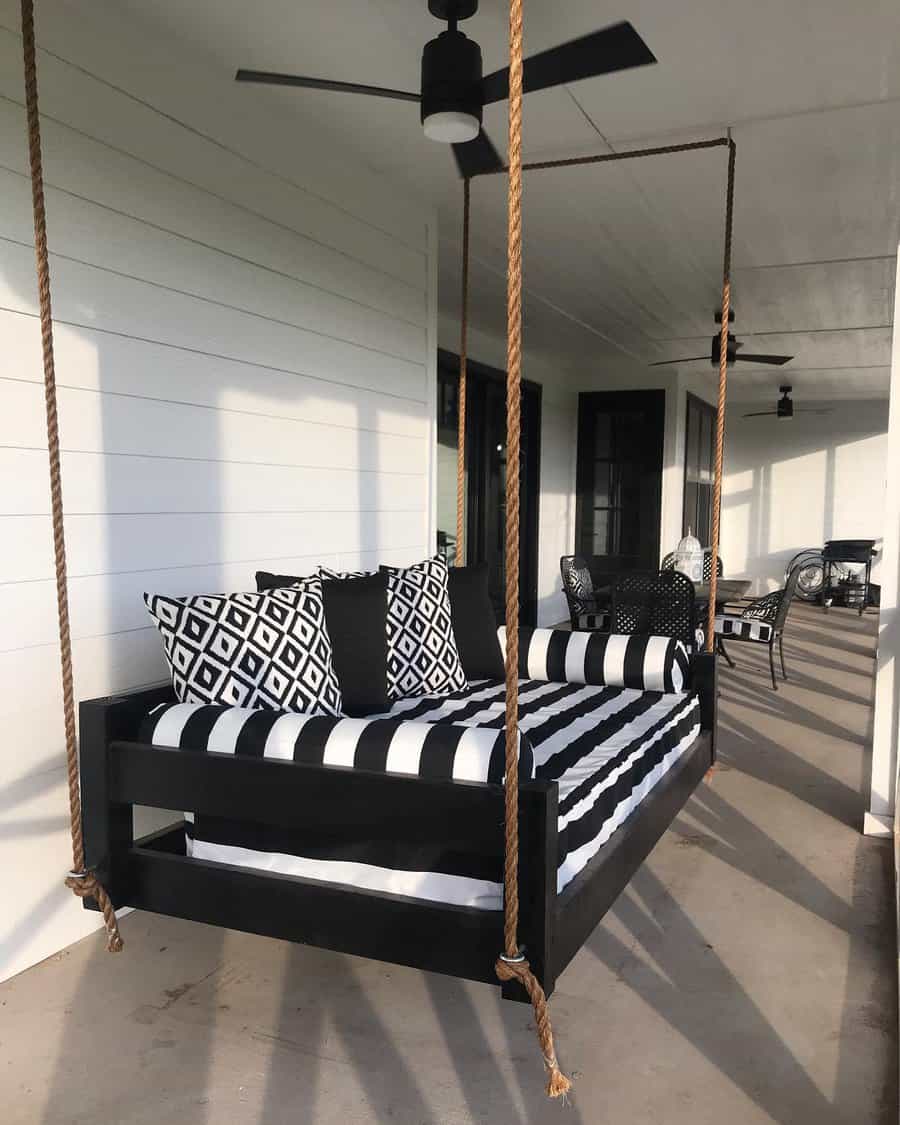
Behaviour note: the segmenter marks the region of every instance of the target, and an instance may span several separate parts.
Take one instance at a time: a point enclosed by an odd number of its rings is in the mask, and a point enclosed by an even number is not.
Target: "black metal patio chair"
[[[783,678],[787,680],[783,649],[783,632],[790,605],[795,595],[802,568],[798,566],[791,573],[784,587],[754,600],[739,614],[717,614],[715,621],[715,631],[718,643],[724,638],[768,645],[770,669],[773,689],[777,691],[777,686],[774,659],[774,648],[777,641]],[[731,668],[735,667],[734,662],[724,648],[719,649]]]
[[[690,653],[696,648],[695,625],[695,588],[690,579],[678,571],[672,569],[658,572],[632,572],[616,575],[612,587],[612,609],[611,632],[618,634],[645,633],[654,635],[675,637],[683,641]]]
[[[601,595],[595,589],[587,562],[582,557],[573,555],[560,557],[560,568],[564,593],[567,601],[572,631],[607,630],[609,622],[609,595]]]

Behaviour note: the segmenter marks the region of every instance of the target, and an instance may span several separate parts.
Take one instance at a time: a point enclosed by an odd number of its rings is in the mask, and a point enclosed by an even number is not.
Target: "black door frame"
[[[525,436],[529,415],[533,410],[534,441],[525,439],[523,453],[526,460],[520,506],[520,621],[526,625],[536,625],[538,592],[542,414],[542,386],[529,380],[521,379],[522,395],[523,436]],[[475,387],[479,381],[505,386],[507,377],[503,370],[467,358],[467,377],[468,381],[466,431],[466,463],[468,474],[467,509],[466,561],[470,566],[485,560],[485,513],[486,453],[484,428],[479,426],[471,413],[477,398]],[[445,349],[438,349],[438,373],[459,378],[459,356]],[[527,483],[531,479],[537,484],[532,495],[528,493]],[[481,436],[481,448],[476,444]]]
[[[576,474],[575,554],[583,554],[581,550],[585,515],[585,504],[589,486],[593,487],[593,473],[588,471],[588,450],[588,426],[597,401],[601,399],[610,404],[625,409],[632,408],[652,409],[659,432],[659,470],[657,475],[654,500],[657,516],[653,530],[655,538],[655,556],[651,569],[657,568],[660,554],[662,512],[662,475],[664,466],[666,401],[667,390],[663,389],[638,389],[581,392],[579,396]],[[600,557],[589,553],[586,558],[595,579],[602,583],[608,572],[595,566],[594,559]]]

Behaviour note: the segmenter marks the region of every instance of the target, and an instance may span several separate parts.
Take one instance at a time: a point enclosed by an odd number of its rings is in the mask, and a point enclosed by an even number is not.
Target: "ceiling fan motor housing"
[[[712,366],[718,367],[719,365],[721,350],[721,338],[718,334],[712,337],[711,344],[711,352],[710,361]],[[726,364],[733,364],[737,355],[737,349],[736,338],[734,334],[728,333],[727,355]]]
[[[776,414],[778,419],[788,419],[792,418],[794,413],[793,402],[789,395],[793,387],[784,385],[779,388],[782,393],[777,403]]]
[[[457,30],[448,29],[427,43],[423,49],[421,67],[421,122],[438,113],[463,113],[475,118],[480,126],[483,118],[481,83],[483,70],[481,50],[478,44]]]

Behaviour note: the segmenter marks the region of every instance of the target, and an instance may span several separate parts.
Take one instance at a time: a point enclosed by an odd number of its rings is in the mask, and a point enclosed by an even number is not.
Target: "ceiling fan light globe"
[[[447,144],[465,143],[476,138],[480,130],[480,123],[477,117],[459,110],[446,110],[433,113],[425,117],[422,124],[425,135],[431,140]]]
[[[457,30],[449,29],[427,43],[423,49],[421,64],[421,84],[420,117],[426,137],[444,144],[462,144],[473,140],[479,135],[483,113],[481,90],[482,70],[482,57],[479,45]]]

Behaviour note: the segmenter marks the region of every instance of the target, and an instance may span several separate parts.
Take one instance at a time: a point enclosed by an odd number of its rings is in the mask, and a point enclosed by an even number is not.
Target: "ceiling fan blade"
[[[523,60],[523,88],[526,93],[613,72],[656,63],[656,58],[630,23],[625,21],[539,53]],[[482,81],[483,104],[488,104],[508,98],[509,72],[508,67],[485,76]]]
[[[259,84],[298,87],[369,95],[407,101],[420,102],[419,94],[394,89],[273,72],[239,69],[235,75],[235,81]]]
[[[689,357],[664,361],[657,361],[648,365],[652,367],[657,366],[671,365],[692,362],[702,360],[709,362],[709,353],[701,356]]]
[[[503,171],[506,166],[485,131],[481,129],[478,136],[471,141],[452,145],[454,155],[460,174],[464,178],[490,172]]]
[[[745,413],[742,417],[747,418],[769,416],[777,416],[777,411],[763,411],[761,412],[757,412]]]
[[[754,354],[742,353],[734,357],[742,363],[750,362],[759,364],[774,365],[780,366],[786,364],[795,357],[791,356],[766,354]]]

